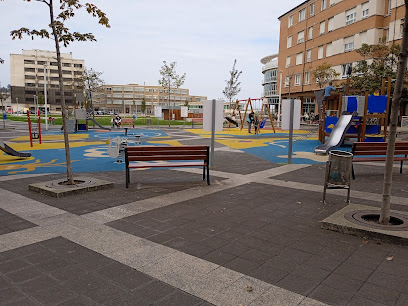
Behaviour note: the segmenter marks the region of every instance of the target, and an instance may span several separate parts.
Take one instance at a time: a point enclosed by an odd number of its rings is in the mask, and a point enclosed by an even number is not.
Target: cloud
[[[222,92],[234,59],[237,59],[237,69],[244,71],[241,76],[242,89],[239,98],[258,97],[262,95],[262,65],[259,60],[264,56],[278,52],[279,30],[280,25],[277,17],[302,2],[293,0],[280,2],[278,8],[276,1],[256,0],[193,0],[126,0],[106,1],[98,0],[93,2],[108,14],[111,26],[110,30],[98,24],[97,20],[82,12],[67,24],[72,30],[92,33],[97,37],[98,42],[74,42],[67,48],[62,48],[62,52],[72,52],[74,58],[84,59],[87,67],[104,72],[103,77],[106,83],[121,83],[158,84],[159,70],[163,60],[170,61],[177,61],[177,73],[187,73],[186,83],[182,86],[190,89],[191,94],[208,96],[210,98],[222,98]],[[0,11],[2,22],[0,33],[0,57],[6,60],[6,64],[0,66],[0,82],[7,85],[10,81],[9,53],[21,53],[21,49],[41,49],[54,50],[54,41],[40,39],[32,41],[26,38],[21,41],[11,41],[10,31],[24,26],[32,28],[46,28],[49,22],[46,6],[42,3],[7,0],[0,2]]]

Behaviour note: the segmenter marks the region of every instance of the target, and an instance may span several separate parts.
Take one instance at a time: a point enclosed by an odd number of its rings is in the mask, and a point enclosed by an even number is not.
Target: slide
[[[99,124],[96,120],[92,118],[89,118],[86,120],[91,121],[101,129],[107,130],[111,130],[112,129],[103,126]]]
[[[318,154],[327,154],[330,150],[335,149],[341,145],[344,139],[345,134],[347,130],[348,130],[352,123],[353,115],[351,114],[342,114],[333,129],[328,139],[324,144],[320,145],[315,148],[314,152]]]
[[[24,157],[30,157],[31,155],[31,153],[25,153],[16,151],[10,147],[1,140],[0,141],[0,150],[1,150],[7,154],[12,156],[16,156],[21,158]]]

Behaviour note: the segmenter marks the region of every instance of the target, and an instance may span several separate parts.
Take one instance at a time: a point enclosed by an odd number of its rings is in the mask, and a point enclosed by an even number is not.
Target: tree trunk
[[[402,43],[398,66],[396,83],[395,84],[391,108],[390,129],[388,139],[387,154],[384,177],[383,192],[380,220],[379,220],[381,224],[389,224],[390,218],[390,203],[391,197],[392,177],[393,163],[397,130],[398,118],[398,111],[399,111],[402,94],[404,76],[407,64],[408,34],[407,28],[408,20],[408,0],[405,0],[405,17],[403,31]]]
[[[65,148],[66,157],[67,177],[68,184],[73,185],[74,181],[72,168],[70,155],[69,140],[69,136],[67,128],[67,123],[68,115],[65,103],[65,98],[63,81],[62,76],[62,66],[61,62],[59,42],[55,27],[54,21],[53,4],[53,0],[50,0],[49,5],[52,30],[55,42],[57,58],[58,69],[59,77],[59,82],[61,102],[61,106],[63,127]]]

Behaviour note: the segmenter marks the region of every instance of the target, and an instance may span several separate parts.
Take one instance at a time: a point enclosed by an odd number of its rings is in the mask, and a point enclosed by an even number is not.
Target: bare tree
[[[181,76],[179,76],[176,72],[175,68],[176,66],[176,62],[173,62],[168,65],[166,61],[163,61],[163,64],[160,70],[160,74],[162,78],[158,80],[159,84],[166,90],[168,91],[168,97],[169,115],[169,119],[170,117],[170,97],[171,89],[176,89],[183,85],[185,80],[186,75],[185,73]],[[170,125],[170,119],[169,120],[169,127]]]
[[[392,181],[392,173],[396,139],[398,119],[398,112],[402,98],[402,94],[404,78],[407,66],[408,38],[408,0],[405,0],[405,17],[403,27],[403,33],[398,65],[396,82],[394,89],[391,108],[390,125],[390,131],[388,135],[388,140],[387,153],[384,177],[383,192],[381,211],[380,220],[378,221],[382,224],[389,224],[390,218],[390,205]]]
[[[323,88],[323,85],[331,81],[335,80],[338,75],[339,77],[339,72],[338,74],[334,68],[333,70],[332,65],[331,65],[327,63],[323,63],[315,68],[316,69],[311,69],[312,78],[319,84],[319,88]]]
[[[31,30],[27,28],[23,27],[18,30],[11,31],[11,36],[13,40],[17,38],[22,39],[24,34],[33,39],[36,37],[45,38],[54,40],[55,44],[59,77],[59,86],[61,98],[61,106],[64,136],[67,170],[67,178],[68,184],[74,184],[74,180],[73,175],[70,155],[67,125],[68,113],[66,108],[65,99],[60,50],[60,41],[66,48],[71,42],[78,41],[97,41],[92,33],[88,33],[70,32],[70,29],[66,27],[65,22],[74,17],[77,10],[84,9],[90,14],[98,19],[99,24],[103,25],[109,28],[109,21],[105,13],[101,11],[98,7],[91,3],[81,4],[81,0],[59,0],[59,5],[56,9],[59,13],[54,17],[54,8],[53,0],[34,0],[43,3],[47,5],[49,9],[49,14],[50,20],[49,29]],[[25,1],[29,2],[32,0],[27,0]]]
[[[234,63],[231,71],[230,72],[230,79],[225,81],[227,84],[224,90],[223,91],[224,96],[228,99],[230,105],[230,109],[232,107],[231,104],[233,99],[241,90],[240,86],[242,82],[238,82],[238,80],[242,72],[243,71],[239,71],[235,68],[237,60],[235,59],[234,58]]]
[[[84,91],[84,94],[86,98],[87,103],[87,107],[89,107],[93,108],[93,93],[95,92],[99,92],[103,90],[104,81],[100,76],[104,73],[93,70],[91,67],[90,69],[86,69],[84,70],[84,74],[75,80],[75,86],[80,89]]]

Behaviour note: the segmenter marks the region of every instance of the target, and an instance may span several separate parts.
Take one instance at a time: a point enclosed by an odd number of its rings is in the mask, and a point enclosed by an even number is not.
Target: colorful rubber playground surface
[[[124,171],[124,163],[115,163],[116,159],[109,156],[107,141],[110,137],[115,140],[117,136],[128,139],[128,145],[166,145],[171,146],[193,144],[210,144],[211,134],[200,129],[162,129],[141,129],[129,129],[127,137],[123,129],[109,131],[105,130],[92,130],[70,134],[71,158],[74,172],[115,171]],[[49,131],[44,131],[42,137],[42,145],[36,140],[31,148],[28,135],[17,136],[5,141],[9,146],[18,151],[32,153],[31,158],[21,159],[7,155],[0,151],[0,175],[47,173],[58,173],[65,172],[65,153],[62,130],[57,129]],[[216,148],[224,148],[241,151],[267,160],[279,164],[287,163],[288,139],[288,133],[283,131],[262,130],[261,135],[248,134],[247,130],[231,129],[226,129],[222,132],[217,132],[215,136]],[[326,161],[328,157],[315,155],[312,151],[319,143],[315,135],[306,129],[294,133],[292,162],[299,164],[321,163]],[[140,135],[141,144],[137,144],[136,135]]]

